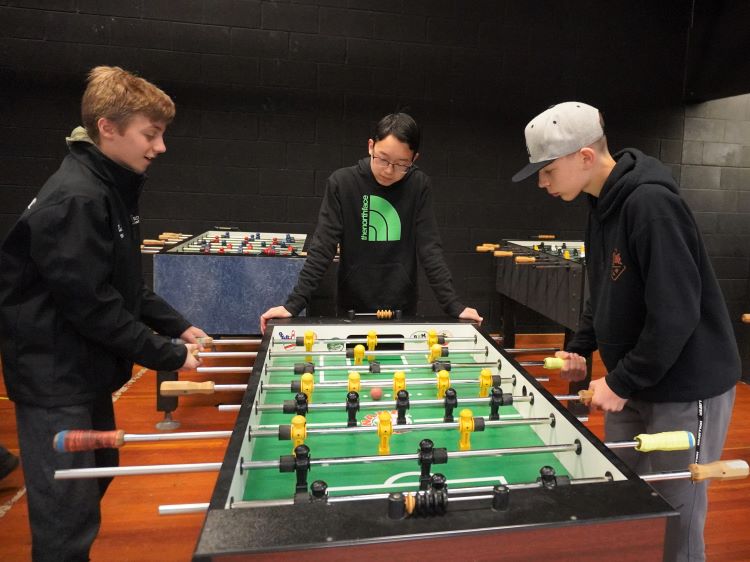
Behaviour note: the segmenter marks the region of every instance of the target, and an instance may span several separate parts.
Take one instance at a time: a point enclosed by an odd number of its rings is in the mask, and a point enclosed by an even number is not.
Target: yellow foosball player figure
[[[678,427],[696,434],[695,451],[657,451],[642,456],[632,450],[617,450],[617,454],[638,473],[682,469],[690,463],[708,464],[719,459],[723,448],[741,370],[738,349],[724,298],[714,273],[697,224],[668,167],[637,149],[627,148],[611,155],[604,131],[604,120],[598,109],[581,102],[567,102],[552,106],[531,120],[524,131],[530,161],[512,180],[519,181],[536,174],[539,187],[567,202],[583,194],[591,206],[585,240],[590,295],[577,333],[564,351],[556,353],[564,362],[561,377],[579,381],[586,376],[585,356],[598,349],[608,373],[590,384],[592,406],[604,409],[606,441],[620,441],[640,433],[657,433]],[[677,480],[654,483],[654,487],[681,513],[679,533],[667,533],[666,560],[701,560],[705,558],[703,532],[707,508],[707,483]]]
[[[448,316],[481,322],[482,318],[477,311],[462,304],[455,292],[450,272],[445,261],[433,206],[430,178],[414,164],[419,155],[420,131],[414,119],[403,112],[385,116],[380,120],[372,137],[368,142],[368,156],[354,166],[337,170],[329,177],[315,232],[296,286],[284,305],[271,308],[260,317],[261,330],[265,331],[267,320],[295,316],[309,305],[311,297],[340,247],[337,302],[340,314],[351,309],[358,312],[371,313],[382,308],[403,311],[404,316],[416,314],[418,267],[420,263],[441,307]]]

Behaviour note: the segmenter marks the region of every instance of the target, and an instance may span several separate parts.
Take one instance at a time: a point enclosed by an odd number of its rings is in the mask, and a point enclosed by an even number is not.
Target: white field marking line
[[[438,423],[443,422],[443,418],[426,418],[420,419],[415,423]],[[519,414],[506,414],[504,415],[500,415],[501,420],[508,419],[522,419],[522,416]],[[397,432],[398,426],[394,426],[393,430]]]
[[[328,492],[358,491],[367,490],[377,490],[399,488],[414,488],[419,486],[419,482],[403,482],[399,483],[395,482],[402,477],[411,476],[420,476],[420,472],[404,472],[388,478],[384,484],[360,485],[329,487]],[[483,477],[459,479],[451,479],[449,483],[451,485],[470,483],[492,482],[505,485],[508,481],[502,476],[492,476],[490,477]]]
[[[320,360],[320,367],[321,369],[319,375],[319,381],[320,383],[325,382],[325,379],[324,374],[325,370],[323,369],[325,360],[325,356],[319,356]]]
[[[123,394],[145,374],[148,370],[147,368],[143,367],[128,381],[118,390],[112,395],[112,399],[113,403],[117,401],[121,396]]]
[[[16,503],[24,496],[26,492],[25,486],[18,490],[14,496],[0,507],[0,520],[8,513],[15,503]]]

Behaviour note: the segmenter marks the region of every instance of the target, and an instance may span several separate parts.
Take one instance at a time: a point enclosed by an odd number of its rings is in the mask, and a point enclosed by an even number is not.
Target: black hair
[[[414,119],[409,115],[405,113],[393,113],[382,118],[377,124],[373,138],[375,142],[379,141],[391,135],[400,141],[406,143],[415,154],[418,152],[420,141],[420,131],[418,126]]]

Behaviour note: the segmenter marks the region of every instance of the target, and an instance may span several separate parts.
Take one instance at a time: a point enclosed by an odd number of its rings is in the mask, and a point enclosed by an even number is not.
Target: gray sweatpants
[[[605,441],[630,441],[638,434],[680,430],[691,431],[697,439],[695,450],[641,453],[632,449],[614,449],[615,453],[638,474],[663,471],[686,470],[690,463],[707,463],[720,459],[731,417],[736,391],[734,387],[724,394],[700,401],[686,402],[657,403],[629,400],[621,412],[607,413],[605,417]],[[707,509],[707,482],[694,483],[687,479],[651,483],[653,487],[680,513],[679,533],[667,533],[665,560],[692,561],[705,561],[705,548],[703,534]]]

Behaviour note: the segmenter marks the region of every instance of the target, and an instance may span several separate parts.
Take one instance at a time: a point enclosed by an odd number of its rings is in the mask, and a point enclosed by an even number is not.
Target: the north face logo
[[[362,206],[361,217],[362,221],[361,234],[361,240],[376,242],[389,241],[398,241],[401,237],[401,223],[400,218],[396,210],[388,201],[381,197],[373,195],[364,195],[362,198]]]
[[[612,255],[611,278],[613,281],[617,281],[621,274],[626,270],[626,266],[622,262],[622,257],[618,249],[614,249]]]

